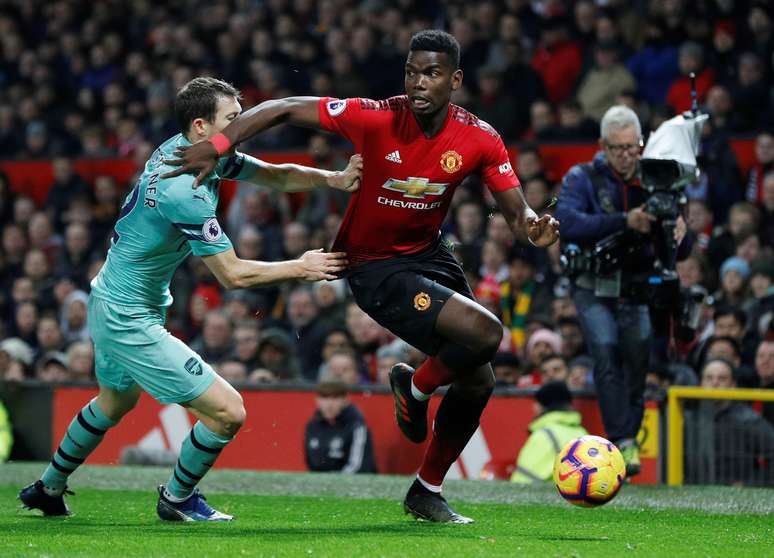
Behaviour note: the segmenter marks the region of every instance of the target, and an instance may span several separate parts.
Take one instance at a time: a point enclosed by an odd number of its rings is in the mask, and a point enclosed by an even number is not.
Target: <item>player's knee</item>
[[[476,368],[472,373],[459,379],[455,384],[456,388],[463,394],[466,399],[479,401],[484,405],[488,400],[492,393],[495,385],[495,379],[493,370],[490,364],[486,364]]]
[[[221,429],[224,434],[231,437],[235,435],[244,423],[246,416],[246,412],[243,406],[239,408],[226,410],[218,417]]]
[[[503,334],[503,329],[499,321],[495,318],[488,318],[482,321],[481,327],[479,331],[479,349],[477,352],[482,355],[483,363],[490,362],[496,353],[500,345]]]
[[[235,435],[244,423],[246,419],[246,411],[241,396],[237,395],[235,398],[224,405],[218,414],[217,419],[223,432],[227,435],[231,436]]]
[[[471,388],[477,391],[479,395],[488,399],[494,389],[495,383],[495,376],[491,365],[487,363],[487,364],[478,367],[473,375],[469,384]]]

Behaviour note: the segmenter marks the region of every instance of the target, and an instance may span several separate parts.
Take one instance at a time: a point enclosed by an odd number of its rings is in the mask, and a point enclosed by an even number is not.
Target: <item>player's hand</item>
[[[339,274],[346,270],[348,263],[345,253],[341,252],[325,253],[322,249],[306,251],[298,261],[300,265],[300,278],[307,281],[334,280],[339,278]]]
[[[527,234],[530,241],[533,245],[540,247],[548,247],[559,239],[559,221],[550,215],[546,214],[539,218],[534,215],[527,218]]]
[[[627,212],[626,221],[628,227],[636,231],[645,234],[649,234],[651,227],[651,223],[657,219],[654,216],[647,213],[643,205]]]
[[[186,174],[197,174],[192,187],[197,188],[212,173],[217,163],[218,158],[218,154],[213,145],[208,141],[202,141],[190,146],[179,146],[174,154],[178,159],[163,159],[164,163],[178,168],[162,175],[162,178],[170,178]]]
[[[348,192],[354,192],[359,188],[362,176],[363,160],[360,154],[351,155],[348,166],[342,171],[337,172],[330,176],[327,181],[329,187],[342,190]]]
[[[674,232],[674,239],[678,245],[681,243],[687,232],[687,225],[682,215],[679,215],[676,221]]]

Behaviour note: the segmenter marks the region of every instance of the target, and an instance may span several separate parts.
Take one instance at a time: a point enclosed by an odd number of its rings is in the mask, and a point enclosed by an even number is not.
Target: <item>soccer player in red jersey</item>
[[[350,263],[347,277],[357,303],[380,324],[430,356],[416,371],[404,364],[397,364],[390,373],[398,423],[405,436],[417,444],[427,438],[427,401],[439,386],[450,384],[436,415],[431,441],[418,474],[405,499],[404,510],[421,519],[442,522],[467,523],[473,521],[453,511],[441,494],[442,480],[475,431],[495,383],[490,362],[499,345],[503,328],[496,317],[476,302],[460,266],[440,240],[439,228],[449,207],[455,188],[470,174],[480,174],[517,237],[538,246],[548,246],[558,239],[558,221],[547,215],[540,218],[526,204],[502,140],[492,127],[449,101],[452,93],[461,86],[463,76],[459,66],[459,44],[449,33],[429,29],[413,36],[405,67],[406,94],[385,100],[296,97],[267,101],[240,115],[217,137],[177,152],[181,159],[169,162],[181,167],[172,173],[196,172],[201,181],[212,171],[218,155],[266,128],[283,123],[319,128],[346,136],[364,157],[361,188],[352,196],[332,250],[347,252]]]

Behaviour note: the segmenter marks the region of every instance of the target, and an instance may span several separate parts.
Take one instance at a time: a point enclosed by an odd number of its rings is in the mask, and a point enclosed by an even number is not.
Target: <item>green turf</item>
[[[774,490],[712,488],[625,487],[618,499],[606,507],[591,510],[574,508],[563,502],[550,487],[526,488],[498,482],[450,482],[446,494],[458,510],[477,519],[472,526],[421,524],[402,514],[400,499],[408,484],[408,478],[213,471],[202,485],[213,505],[238,517],[230,524],[163,524],[156,518],[154,484],[164,481],[169,471],[160,468],[84,467],[73,476],[72,485],[77,495],[68,499],[76,515],[69,518],[46,518],[21,510],[15,498],[20,486],[36,477],[42,464],[11,464],[0,466],[0,557],[168,557],[311,556],[352,557],[537,556],[541,558],[577,556],[603,557],[612,556],[774,556]]]

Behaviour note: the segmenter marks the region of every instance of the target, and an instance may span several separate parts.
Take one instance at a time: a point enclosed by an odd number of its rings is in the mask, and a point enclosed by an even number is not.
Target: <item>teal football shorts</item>
[[[96,377],[100,384],[118,391],[126,391],[136,384],[161,403],[183,403],[194,399],[204,393],[216,378],[216,373],[199,355],[165,329],[165,309],[139,306],[125,306],[109,302],[91,295],[88,304],[88,326],[94,344]]]

